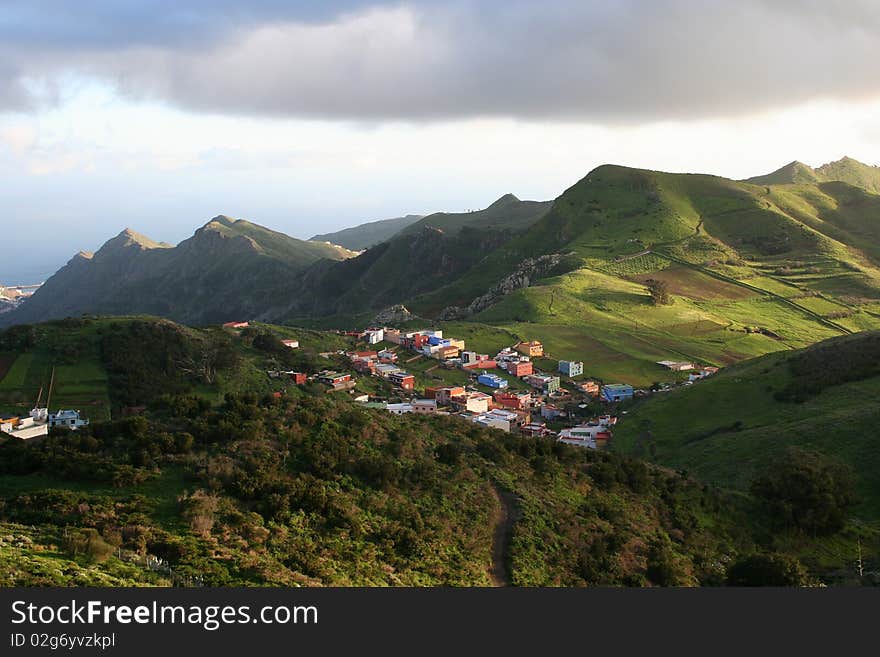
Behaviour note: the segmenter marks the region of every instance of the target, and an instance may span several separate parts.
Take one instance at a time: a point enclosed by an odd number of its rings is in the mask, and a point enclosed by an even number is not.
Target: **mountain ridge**
[[[769,174],[747,178],[744,182],[755,184],[805,184],[839,182],[847,183],[875,194],[880,194],[880,167],[865,164],[848,156],[843,156],[841,159],[827,163],[815,168],[798,161],[794,161]]]

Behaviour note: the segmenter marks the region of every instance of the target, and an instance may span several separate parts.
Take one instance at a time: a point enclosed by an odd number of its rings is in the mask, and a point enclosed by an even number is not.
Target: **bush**
[[[790,447],[779,457],[775,459],[752,482],[751,490],[766,506],[772,518],[778,525],[819,534],[829,534],[840,530],[844,525],[847,511],[857,500],[855,489],[855,475],[849,466],[819,453]]]
[[[730,566],[727,575],[727,586],[778,586],[795,587],[808,586],[812,583],[804,567],[795,557],[777,553],[755,554],[742,557]]]

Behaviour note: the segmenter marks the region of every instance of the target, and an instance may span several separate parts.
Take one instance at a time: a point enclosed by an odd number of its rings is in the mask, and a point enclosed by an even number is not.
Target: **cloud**
[[[857,101],[880,96],[876,64],[880,59],[880,3],[857,0],[840,5],[812,0],[742,0],[710,3],[693,0],[590,2],[563,0],[537,3],[525,0],[383,3],[264,2],[104,2],[73,4],[15,1],[0,13],[0,106],[20,108],[36,100],[21,83],[36,80],[44,85],[74,74],[107,80],[128,97],[158,99],[195,112],[380,121],[387,120],[430,121],[482,117],[621,123],[742,116],[819,99]]]

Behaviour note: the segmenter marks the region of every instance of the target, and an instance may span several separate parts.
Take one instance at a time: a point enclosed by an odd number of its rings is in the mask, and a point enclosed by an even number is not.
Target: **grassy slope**
[[[880,399],[880,376],[834,385],[800,403],[776,400],[774,393],[784,390],[795,380],[789,364],[836,343],[823,343],[799,352],[769,355],[728,368],[710,379],[682,389],[657,395],[635,406],[618,426],[615,435],[615,450],[654,459],[659,463],[685,469],[706,481],[727,487],[745,489],[758,469],[786,446],[796,445],[834,455],[851,464],[859,475],[861,493],[864,499],[857,512],[863,519],[880,521],[880,437],[877,431],[880,410],[874,400]],[[849,359],[872,358],[872,352],[863,354],[868,338],[878,339],[875,332],[840,338],[843,345],[852,345]],[[813,378],[820,380],[842,359],[835,355]]]
[[[880,194],[880,167],[867,165],[849,157],[844,157],[840,160],[828,163],[814,169],[800,162],[793,162],[769,174],[750,178],[746,181],[754,184],[767,185],[810,184],[824,182],[841,182],[874,194]]]
[[[524,234],[496,251],[462,278],[407,305],[427,315],[451,304],[465,305],[525,258],[549,252],[573,252],[580,263],[577,269],[512,293],[473,319],[543,339],[561,357],[583,359],[590,375],[642,385],[667,377],[654,361],[682,357],[722,365],[774,351],[800,347],[847,332],[880,327],[880,272],[876,250],[878,198],[843,184],[761,187],[711,176],[670,174],[604,165],[564,193],[546,216]],[[674,299],[671,306],[652,306],[644,282],[653,277],[666,280]],[[757,327],[771,331],[777,338],[745,331]],[[647,249],[651,254],[631,257]]]

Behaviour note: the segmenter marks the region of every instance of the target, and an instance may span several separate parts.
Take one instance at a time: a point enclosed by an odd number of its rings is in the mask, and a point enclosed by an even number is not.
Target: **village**
[[[325,370],[312,375],[301,372],[270,370],[267,376],[301,385],[312,382],[326,386],[328,392],[348,391],[356,402],[395,414],[437,415],[456,416],[481,425],[506,432],[547,439],[590,449],[605,449],[612,439],[618,405],[634,398],[673,389],[674,383],[663,384],[652,390],[635,389],[629,384],[605,382],[585,376],[584,362],[574,360],[556,360],[556,371],[539,370],[536,360],[547,366],[549,356],[539,340],[523,341],[503,348],[494,355],[468,350],[464,340],[446,336],[440,329],[404,330],[386,327],[372,327],[359,331],[339,332],[363,346],[321,356],[340,358],[338,370]],[[677,361],[659,361],[658,365],[672,372],[687,373],[686,386],[718,371],[717,367]],[[358,376],[379,378],[390,384],[395,394],[370,394],[357,390]],[[462,382],[453,384],[437,373],[457,371]],[[426,361],[433,364],[417,373],[408,370]],[[298,340],[282,340],[286,347],[299,348]],[[437,380],[436,384],[418,385],[417,378]],[[243,324],[228,324],[227,328],[240,328]]]

